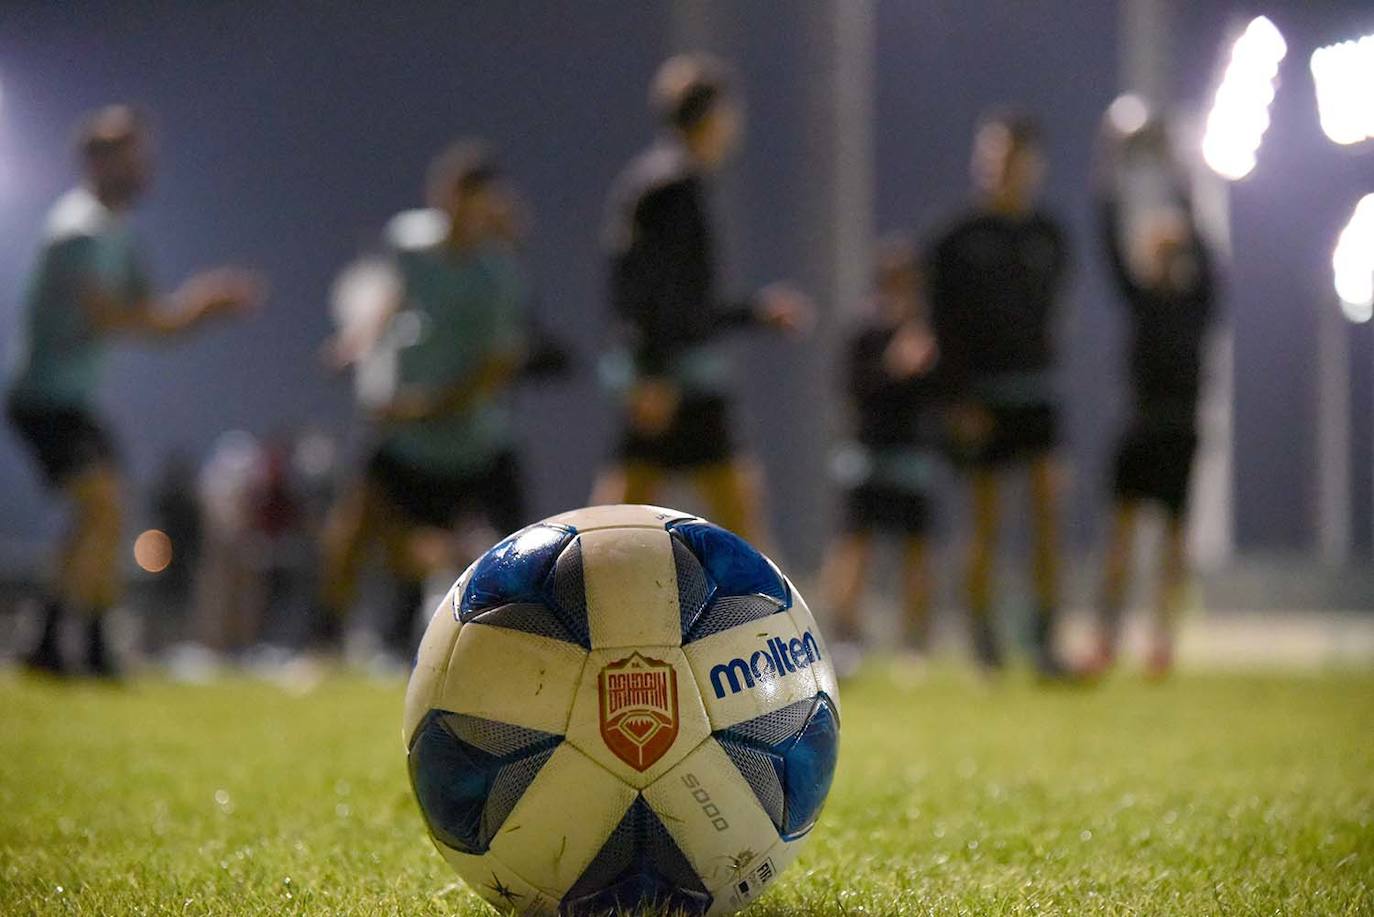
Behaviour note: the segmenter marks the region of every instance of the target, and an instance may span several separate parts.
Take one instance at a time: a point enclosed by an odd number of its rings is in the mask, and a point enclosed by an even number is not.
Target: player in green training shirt
[[[413,622],[429,566],[419,533],[451,531],[461,518],[474,516],[504,535],[526,521],[508,400],[509,388],[524,367],[527,353],[526,283],[512,240],[512,201],[495,159],[481,143],[462,141],[437,158],[430,173],[430,209],[400,214],[388,227],[384,275],[372,283],[370,318],[340,333],[332,346],[339,365],[357,363],[380,350],[389,362],[390,384],[371,394],[375,444],[361,485],[343,498],[332,514],[325,541],[324,614],[327,622],[338,623],[354,601],[360,568],[374,539],[382,544],[390,571],[403,585],[384,637],[389,651],[407,658],[413,647]]]
[[[60,198],[50,212],[39,257],[28,286],[19,344],[5,400],[8,420],[35,457],[47,481],[71,505],[67,532],[61,543],[56,585],[47,592],[40,640],[27,659],[29,667],[61,675],[72,671],[60,651],[61,622],[69,612],[83,616],[87,630],[87,666],[93,675],[108,677],[118,674],[104,635],[103,614],[119,599],[121,588],[117,559],[121,529],[123,488],[115,448],[96,407],[102,367],[109,342],[120,334],[162,338],[182,333],[217,315],[242,311],[260,300],[260,282],[250,273],[226,268],[197,275],[164,301],[154,296],[126,215],[146,190],[151,174],[149,135],[141,115],[127,106],[110,106],[91,116],[79,131],[78,146],[83,182]]]

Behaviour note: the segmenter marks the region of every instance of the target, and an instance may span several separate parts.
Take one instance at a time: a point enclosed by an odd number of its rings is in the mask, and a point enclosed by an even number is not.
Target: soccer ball
[[[492,547],[461,576],[437,609],[426,631],[407,693],[403,729],[411,781],[430,834],[442,855],[474,891],[503,912],[593,914],[645,908],[696,914],[729,914],[751,903],[796,856],[827,797],[838,753],[839,709],[835,681],[820,631],[800,594],[766,557],[728,531],[685,513],[649,506],[603,506],[571,511],[525,528]]]

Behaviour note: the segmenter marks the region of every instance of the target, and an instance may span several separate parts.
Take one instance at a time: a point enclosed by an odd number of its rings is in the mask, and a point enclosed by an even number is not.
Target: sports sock
[[[109,646],[107,632],[107,609],[97,609],[86,616],[87,636],[87,662],[90,674],[98,678],[114,679],[120,677],[121,671],[111,647]]]
[[[65,605],[58,598],[49,598],[43,603],[40,637],[27,658],[27,663],[30,667],[58,674],[64,673],[66,668],[61,651],[61,627],[65,614]]]

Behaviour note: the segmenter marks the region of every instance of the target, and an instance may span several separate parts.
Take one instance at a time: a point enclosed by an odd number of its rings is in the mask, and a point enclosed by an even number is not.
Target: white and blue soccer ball
[[[603,506],[568,512],[523,529],[494,546],[461,576],[429,622],[405,701],[404,732],[411,781],[429,832],[442,855],[473,890],[505,913],[594,914],[651,907],[692,914],[730,914],[758,898],[793,859],[816,822],[830,787],[838,752],[839,705],[829,654],[804,599],[773,563],[740,538],[700,518],[655,506]]]

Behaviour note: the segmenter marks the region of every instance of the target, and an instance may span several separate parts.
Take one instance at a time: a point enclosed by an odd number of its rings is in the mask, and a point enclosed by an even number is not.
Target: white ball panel
[[[742,775],[716,741],[711,740],[701,744],[685,759],[644,791],[644,795],[708,889],[726,886],[741,862],[753,860],[779,840],[776,828]]]
[[[746,623],[688,644],[683,649],[691,666],[714,732],[816,695],[817,683],[812,671],[820,644],[804,640],[789,614],[778,613],[762,619]]]
[[[492,854],[472,855],[456,851],[436,843],[441,854],[469,888],[503,914],[516,913],[530,917],[551,917],[557,913],[558,901],[541,893]]]
[[[778,875],[794,861],[809,835],[790,842],[777,839],[772,847],[753,859],[749,864],[741,866],[734,875],[714,886],[708,883],[708,890],[713,894],[713,904],[707,914],[711,916],[731,914],[748,906],[771,888]]]
[[[587,532],[610,527],[643,527],[663,529],[667,523],[675,520],[695,518],[690,514],[669,508],[647,505],[621,504],[587,507],[558,514],[544,521],[549,523],[570,525],[580,532]]]
[[[460,630],[443,684],[431,706],[560,735],[564,734],[586,655],[580,647],[562,641],[471,621]]]
[[[794,600],[793,605],[789,611],[799,632],[803,634],[810,633],[816,642],[821,658],[812,664],[811,669],[819,690],[827,694],[834,704],[837,713],[840,712],[839,690],[828,649],[821,630],[803,596],[789,580]]]
[[[403,717],[403,741],[407,748],[416,728],[423,717],[434,705],[434,699],[441,689],[461,624],[457,619],[454,603],[455,596],[461,594],[460,586],[456,584],[438,605],[427,627],[418,651],[416,665],[407,686]],[[459,585],[465,581],[460,578]]]
[[[565,741],[560,745],[515,806],[491,844],[490,852],[550,898],[560,900],[604,845],[638,794],[632,789]]]
[[[628,649],[593,650],[584,669],[566,734],[569,742],[631,787],[640,788],[647,786],[675,765],[711,734],[711,727],[697,689],[693,673],[681,649],[677,645]],[[671,668],[674,674],[675,694],[670,711],[651,710],[672,717],[675,735],[657,722],[652,728],[657,732],[643,748],[635,747],[622,727],[606,723],[604,713],[612,712],[602,688],[602,676],[610,666],[625,672],[624,665],[638,663],[637,655],[654,671],[664,671],[660,663]],[[629,756],[643,755],[632,763],[621,757],[616,749]]]
[[[593,649],[644,646],[675,646],[681,644],[681,627],[676,575],[671,538],[661,526],[656,529],[637,527],[606,528],[579,534],[590,638]]]

